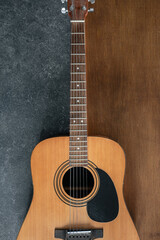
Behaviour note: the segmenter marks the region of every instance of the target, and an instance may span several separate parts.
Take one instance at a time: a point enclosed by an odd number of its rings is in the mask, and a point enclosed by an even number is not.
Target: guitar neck
[[[86,77],[86,63],[85,40],[85,21],[71,21],[71,72],[70,95],[70,147],[69,156],[71,165],[86,165],[88,162],[87,139],[87,100]]]

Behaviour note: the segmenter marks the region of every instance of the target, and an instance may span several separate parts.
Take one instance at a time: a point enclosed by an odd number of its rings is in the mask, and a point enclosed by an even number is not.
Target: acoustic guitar
[[[140,240],[126,206],[123,195],[123,181],[125,169],[125,157],[124,152],[118,143],[106,138],[98,137],[88,137],[87,132],[87,92],[86,85],[85,24],[85,20],[88,13],[94,11],[88,5],[94,3],[94,0],[86,1],[88,0],[68,0],[68,10],[62,7],[62,13],[68,13],[71,20],[71,70],[70,93],[70,137],[57,137],[48,139],[41,142],[36,146],[32,154],[31,161],[31,166],[34,192],[32,202],[28,213],[17,238],[19,240],[48,240],[63,239],[67,240],[71,239],[82,240],[102,239],[107,240]]]

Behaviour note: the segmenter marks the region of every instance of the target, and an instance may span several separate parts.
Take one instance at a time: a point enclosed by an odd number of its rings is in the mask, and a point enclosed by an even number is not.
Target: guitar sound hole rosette
[[[91,175],[92,175],[93,180],[93,184],[92,188],[89,192],[89,194],[85,195],[85,194],[76,198],[76,193],[75,191],[75,195],[73,198],[73,194],[69,195],[69,192],[66,191],[63,181],[64,177],[67,173],[69,171],[76,166],[71,166],[69,160],[60,165],[60,166],[57,170],[54,177],[54,181],[53,183],[55,191],[57,195],[65,204],[75,207],[82,207],[86,206],[87,202],[91,200],[97,194],[99,187],[99,176],[97,171],[96,170],[96,165],[90,161],[89,160],[87,165],[83,167],[85,172],[86,172],[90,173],[86,176]],[[91,182],[91,177],[90,180]]]

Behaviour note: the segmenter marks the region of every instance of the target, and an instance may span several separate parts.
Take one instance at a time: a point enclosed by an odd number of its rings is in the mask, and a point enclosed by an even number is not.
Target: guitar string
[[[78,165],[76,165],[76,199],[78,199],[78,173],[79,175],[78,169]],[[76,208],[76,224],[77,222],[76,226],[78,232],[78,205]],[[75,44],[76,52],[76,63],[78,63],[78,53],[77,49],[78,45],[76,45]],[[79,74],[77,74],[76,75],[76,89],[77,90],[78,82]],[[76,114],[77,118],[75,119],[78,119],[79,115],[79,110],[77,106],[76,108]],[[76,24],[76,32],[77,34],[79,29],[79,25],[77,22]],[[76,44],[78,43],[78,38],[79,38],[78,36],[80,35],[76,34],[75,33],[76,37]],[[76,91],[76,96],[77,94],[78,93],[79,96],[79,90],[78,92]],[[76,66],[76,73],[77,73],[77,64]],[[78,133],[78,135],[80,135],[79,131],[77,131]],[[79,157],[79,152],[78,155]]]
[[[83,197],[85,194],[85,188],[84,175],[84,165],[82,170],[83,174]],[[83,23],[82,24],[83,28],[84,28]],[[85,63],[85,58],[84,61]],[[83,30],[84,33],[84,29]],[[83,38],[82,37],[82,39],[83,39]],[[83,99],[84,99],[84,98],[83,97]]]
[[[82,169],[83,177],[83,186],[82,184],[83,190],[83,196],[84,198],[85,190],[84,177],[84,165]],[[84,23],[81,23],[83,31],[84,33]],[[83,48],[85,48],[85,45],[83,45],[82,44]],[[84,56],[84,61],[81,62],[85,62],[85,58]],[[84,101],[84,97],[83,98],[83,103]],[[84,49],[84,53],[85,53],[85,49]],[[82,94],[84,95],[84,93]],[[83,122],[81,123],[83,124]],[[82,37],[82,39],[83,39],[83,38]],[[83,43],[83,40],[82,41]],[[85,44],[85,43],[84,42],[84,44]],[[86,110],[86,109],[85,108],[85,110]],[[84,126],[85,125],[83,125],[83,126]],[[84,127],[83,128],[84,130]],[[83,144],[84,144],[84,143],[83,142]]]
[[[72,169],[73,179],[73,183],[72,188],[73,193],[72,195],[74,200],[75,189],[74,191],[74,169],[75,171],[74,166],[74,165],[73,163]],[[73,232],[74,230],[74,214],[75,210],[74,206],[72,206],[73,218],[73,224],[72,222],[73,228]],[[75,117],[74,119],[73,117],[75,114],[75,112],[74,114],[72,110],[72,117],[73,125],[71,126],[74,126]],[[72,90],[72,95],[75,96],[75,94],[73,82],[72,83],[72,88],[73,92]],[[72,29],[73,33],[75,32],[75,25],[76,24],[72,23]],[[72,35],[72,43],[76,42],[75,41],[75,34],[73,34]],[[75,48],[74,47],[75,45],[72,45],[73,49],[72,53],[76,52],[75,51]],[[72,80],[75,81],[75,77],[73,73],[72,76]],[[72,58],[72,62],[75,62],[73,61],[74,59],[74,55],[72,55],[71,58]],[[73,132],[72,130],[72,134],[74,141],[75,139]],[[71,159],[74,160],[72,155]],[[73,72],[75,71],[73,70],[72,70]],[[73,109],[73,108],[74,107],[70,108]],[[73,5],[73,2],[72,3]]]
[[[85,178],[84,183],[85,186],[84,187],[85,195],[87,195],[87,188],[86,184],[87,182]],[[84,47],[86,43],[85,42],[85,22],[84,25]],[[87,81],[86,78],[86,73],[85,75],[85,88],[87,83],[86,82]],[[87,118],[87,102],[86,103],[86,120]],[[86,101],[87,101],[87,95],[86,97],[87,92],[87,88],[85,93]],[[87,178],[87,171],[85,171],[86,176],[84,177]],[[88,157],[88,151],[87,153],[87,159]],[[85,73],[86,71],[86,66],[85,68]],[[85,58],[85,62],[86,64],[86,60]]]
[[[85,98],[86,114],[86,126],[88,126],[87,123],[87,84],[86,69],[86,55],[85,58],[85,71],[84,69],[85,73],[85,89],[86,89],[85,94]],[[88,190],[87,181],[87,168],[85,171],[86,177],[84,176],[85,177],[84,182],[84,190],[85,194],[83,195],[87,196],[88,193],[87,188]],[[88,162],[88,144],[87,146],[88,141],[87,137],[88,135],[88,131],[86,131],[87,135],[86,134],[86,139],[87,143],[86,141],[87,149],[86,147],[87,151],[87,157],[86,161]],[[85,51],[86,53],[86,48],[85,33],[85,22],[83,23],[84,27],[84,45]]]
[[[71,209],[72,211],[71,206],[71,190],[72,192],[71,187],[72,183],[71,168],[71,161],[70,154],[71,144],[72,146],[71,142],[71,141],[70,141],[69,146],[69,150],[70,166],[70,206],[69,215],[70,221],[69,219],[70,227],[70,232],[72,227],[71,224],[72,224],[71,221]],[[72,88],[72,74],[70,74],[71,76],[70,91],[70,140],[71,140],[71,125],[72,127],[71,118],[71,107],[72,97],[71,99],[72,95],[72,90],[71,92]],[[72,64],[71,66],[72,60],[72,54],[70,57],[71,62],[70,65],[70,70],[72,73]],[[72,22],[71,24],[71,34],[72,32]],[[72,33],[71,35],[71,45],[72,43]],[[71,46],[71,54],[72,52],[72,44]]]
[[[75,198],[75,185],[74,187],[75,183],[74,185],[75,177],[75,168],[73,165],[73,198]],[[75,221],[74,223],[75,219],[75,209],[73,206],[73,230],[76,230],[74,229],[75,227]],[[74,81],[76,80],[75,76],[76,75],[72,74]],[[75,36],[77,35],[73,34],[74,36],[74,43],[76,41]],[[75,119],[76,119],[76,115],[74,112],[73,115],[75,115]],[[74,56],[73,54],[73,58],[74,60]],[[73,91],[74,93],[75,95],[75,91]],[[75,28],[75,23],[74,26]],[[75,29],[74,30],[75,32]],[[75,49],[74,50],[75,52]],[[73,88],[74,90],[74,87]]]
[[[81,193],[83,190],[83,178],[82,180],[82,184],[81,181],[81,174],[83,167],[84,166],[79,165],[81,166],[80,169],[80,199],[81,197]],[[80,74],[80,89],[83,89],[82,78],[82,74]],[[82,145],[82,141],[83,137],[81,138],[80,147],[80,151],[81,155],[83,154],[82,147],[83,143]],[[84,126],[82,120],[82,119],[81,117],[80,123],[81,123],[80,125],[80,129],[83,130],[84,130]],[[83,44],[81,48],[81,45],[79,45],[79,52],[81,53],[85,53],[81,50],[83,49]],[[80,30],[78,31],[83,32],[83,23],[80,23]],[[83,58],[80,54],[79,58],[79,62],[83,62]],[[81,98],[82,97],[83,97],[83,93],[84,94],[82,90],[79,94]],[[80,34],[80,38],[79,43],[81,44],[83,39],[82,38]],[[81,68],[83,67],[79,67],[80,71],[81,72],[82,72]],[[83,113],[82,112],[81,116],[82,118],[83,117]],[[81,131],[81,132],[83,136],[83,131]],[[83,102],[83,98],[80,99],[82,99],[82,103]],[[83,158],[81,157],[80,157],[81,159]],[[83,106],[82,109],[83,111]],[[82,162],[81,160],[80,162]],[[80,110],[80,107],[79,108]]]
[[[80,182],[78,184],[78,176],[80,177],[80,181],[81,181],[81,169],[79,172],[77,167],[73,166],[73,167],[72,171],[70,168],[70,186],[73,185],[73,197],[75,197],[77,198],[79,193],[78,190],[79,189],[81,194],[81,191],[80,186],[81,186]],[[79,43],[82,38],[77,41],[78,40],[78,36],[81,37],[77,34],[72,35],[77,37],[74,38],[74,40],[72,39],[76,45],[72,45],[72,50],[73,54],[75,52],[75,57],[72,57],[73,55],[71,56],[73,59],[76,58],[76,70],[78,70],[77,67],[77,63],[84,60],[80,58],[82,57],[76,53],[81,53],[80,45],[76,44]],[[80,81],[82,77],[81,73],[80,75],[76,74],[72,74],[71,77],[71,81],[72,79],[75,83],[77,88],[78,83],[80,87],[79,89],[80,89],[82,85],[81,81],[78,82],[79,79]],[[83,168],[83,180],[82,178],[83,184],[83,198],[86,194],[87,196],[87,190],[88,188],[86,184],[86,186],[84,186],[85,182],[87,184],[87,172],[85,171],[86,176],[84,176],[84,166]],[[72,91],[72,94],[78,98],[79,96],[82,97],[83,97],[82,101],[84,104],[84,95],[87,93],[83,93],[79,91]],[[75,119],[75,120],[80,116],[80,110],[78,104],[75,105],[78,107],[78,108],[75,114],[76,115]],[[78,32],[78,23],[76,23],[73,25],[72,26],[72,31],[77,30],[74,32]],[[81,22],[79,28],[79,32],[85,32],[85,27],[83,23],[81,26]],[[80,140],[80,154],[82,154],[82,143]],[[80,122],[83,124],[77,125],[80,126],[84,131],[84,127],[83,122]],[[75,177],[75,167],[76,169],[76,182],[74,187]],[[71,183],[71,174],[73,174],[73,183]],[[84,52],[85,54],[85,35],[84,38]],[[73,224],[75,219],[74,212],[73,210],[73,212]],[[84,75],[85,79],[84,87],[86,87],[86,75],[85,77]],[[72,90],[73,90],[75,86],[74,85],[72,81],[71,83],[71,89],[73,85],[74,86]],[[78,214],[76,211],[77,218],[76,220],[78,224]],[[71,210],[71,198],[70,200],[70,212]],[[70,197],[71,195],[71,186],[70,188]],[[80,130],[78,133],[80,137]],[[78,164],[80,162],[79,158],[78,160]],[[75,24],[76,28],[75,30],[74,27],[74,26]],[[71,66],[71,71],[72,69],[72,64]],[[84,179],[84,178],[86,178],[86,182]],[[73,72],[76,72],[74,69]],[[78,80],[78,76],[80,77]],[[82,118],[82,114],[81,112],[81,116]],[[74,124],[72,126],[76,127],[74,125]],[[79,114],[78,117],[77,114],[78,114]],[[85,63],[85,58],[84,61]]]
[[[79,193],[80,189],[79,186],[80,180],[79,182],[80,170],[79,165],[76,166],[78,166],[77,170],[78,168],[78,177],[77,175],[78,179],[78,181],[77,188],[78,186],[77,190],[77,194],[78,196],[76,197],[79,197]],[[78,87],[80,90],[80,85],[79,81],[81,76],[81,74],[77,74],[77,78],[79,87]],[[77,208],[78,213],[77,214],[77,224],[78,226],[79,214],[78,216],[79,212],[79,208]],[[80,32],[80,26],[81,25],[77,24],[78,28],[77,32]],[[79,45],[77,45],[77,51],[79,54]],[[79,63],[80,54],[79,56],[77,56],[78,61]],[[80,156],[81,154],[81,149],[80,147],[80,151],[78,155]],[[81,35],[77,34],[77,38],[81,37],[79,36]],[[80,92],[79,90],[78,96],[80,96]],[[79,106],[78,107],[78,111],[80,111]],[[80,161],[78,158],[78,164]],[[79,127],[81,125],[78,125],[78,129]],[[79,39],[76,41],[79,42]],[[78,115],[79,117],[79,112]],[[81,157],[77,157],[79,158]],[[79,133],[80,135],[80,132]],[[81,145],[81,142],[80,143]]]
[[[75,165],[75,199],[77,196],[77,165]],[[77,229],[77,207],[75,207],[75,232]],[[75,76],[75,81],[74,90],[76,89],[77,81],[77,74],[73,75]],[[76,44],[75,47],[75,61],[77,64],[77,57]],[[75,116],[75,122],[76,124],[77,114],[77,109],[76,107]],[[77,23],[75,23],[75,33],[77,33]],[[77,34],[73,34],[75,35],[75,43],[77,43]],[[77,96],[77,91],[75,91],[75,95]],[[76,160],[76,157],[75,158]]]
[[[75,197],[77,200],[77,192],[78,178],[77,165],[75,165]],[[77,206],[75,206],[75,228],[76,232],[78,230],[77,221],[78,216],[77,215]],[[78,60],[77,57],[78,59],[77,50],[77,45],[75,45],[75,61],[77,65]],[[77,96],[78,92],[76,91],[77,83],[77,77],[78,77],[76,73],[75,76],[75,82],[76,82],[74,87],[75,91],[75,95]],[[76,115],[75,120],[75,125],[78,118],[78,113],[77,108],[76,106],[75,117]],[[77,31],[78,23],[75,23],[75,33],[77,33]],[[77,38],[78,34],[75,34],[75,43],[79,42],[77,40]],[[80,134],[77,131],[78,135]],[[76,161],[77,163],[77,160],[75,157]]]
[[[73,193],[73,197],[75,197],[77,198],[79,193],[78,190],[79,189],[81,194],[81,189],[78,187],[82,186],[82,184],[79,186],[77,178],[79,174],[80,180],[81,182],[81,169],[78,173],[77,171],[77,167],[73,166],[72,173],[70,169],[70,187],[71,185],[71,172],[73,175],[73,184],[72,182],[73,188],[72,187]],[[77,51],[79,53],[81,52],[80,45],[72,45],[72,50],[73,54],[75,52],[75,57],[72,57],[73,55],[71,56],[73,59],[76,58],[76,70],[79,70],[77,69],[78,57],[80,63],[80,55],[77,55]],[[82,178],[83,183],[83,198],[86,194],[87,196],[87,188],[88,190],[87,182],[87,173],[85,170],[85,174],[86,176],[84,176],[84,166],[83,168],[83,180]],[[81,73],[80,76],[77,74],[72,74],[71,78],[75,83],[77,87],[78,82],[80,87],[82,85],[81,81],[77,82],[79,80],[81,80],[82,77]],[[82,101],[84,105],[84,95],[87,93],[82,93],[79,91],[72,91],[72,94],[78,98],[80,95],[83,96],[83,97]],[[83,28],[84,32],[85,32],[85,28],[84,24],[80,24],[80,28],[79,30],[81,33]],[[76,36],[76,38],[74,38],[74,43],[76,43],[76,44],[81,41],[77,41],[77,35],[79,34],[74,34],[71,36]],[[78,111],[76,111],[75,116],[76,114],[75,120],[77,119],[77,115],[78,113],[80,117],[80,112],[78,104],[75,105],[78,106]],[[75,23],[76,27],[76,30],[72,25],[72,30],[77,32],[77,27],[78,23]],[[80,154],[82,154],[82,143],[80,140]],[[82,121],[82,124],[76,126],[80,126],[84,131],[84,126]],[[75,167],[76,169],[76,183],[74,187],[75,177]],[[73,226],[74,224],[75,218],[74,211],[73,212]],[[78,225],[78,211],[76,213],[77,217],[76,221]],[[84,53],[85,51],[85,35],[84,37]],[[86,87],[86,75],[85,77],[84,75],[85,79],[84,87]],[[74,86],[74,84],[72,81],[71,86]],[[70,209],[71,207],[71,198],[70,200]],[[71,187],[70,189],[70,197],[71,195]],[[78,133],[80,137],[80,130]],[[78,160],[78,164],[80,162],[79,158]],[[81,77],[81,78],[78,79],[78,76]],[[85,103],[85,108],[86,106],[86,101]],[[82,61],[83,63],[83,59],[81,59]],[[74,124],[72,126],[76,127],[74,125]],[[77,228],[78,230],[78,226],[77,224]],[[75,70],[72,71],[76,72]],[[72,207],[73,209],[75,208],[73,207]],[[85,58],[84,61],[85,63]],[[71,68],[72,70],[72,65]],[[78,92],[78,96],[77,94]],[[77,208],[78,209],[78,205]],[[82,29],[81,28],[82,26]],[[86,69],[85,70],[86,72]],[[74,87],[73,88],[74,90]],[[83,90],[83,87],[82,88]],[[82,113],[81,114],[82,116]],[[84,144],[83,145],[84,147]]]
[[[81,182],[81,167],[79,169],[79,180],[80,178],[79,184],[80,182],[79,186],[79,190],[80,196],[79,196],[81,200],[81,185],[82,187]],[[81,79],[82,81],[82,76],[80,73],[79,76],[80,74],[79,79],[80,82],[79,83],[79,88],[82,89]],[[82,144],[82,141],[80,141],[80,157],[82,154],[82,146],[81,148]],[[81,26],[81,22],[79,25],[79,32],[82,32]],[[79,51],[77,52],[81,53],[81,49],[80,45],[78,45]],[[79,39],[80,38],[78,42],[81,43],[81,39],[80,36],[82,35],[79,35]],[[82,92],[79,92],[79,96],[83,97],[82,96]],[[80,126],[80,129],[83,129],[82,124],[77,126]],[[81,56],[79,54],[79,61],[77,62],[81,62],[80,60]],[[79,72],[81,72],[80,66],[79,68]],[[80,105],[78,109],[80,110]],[[78,161],[81,163],[81,160]],[[83,135],[82,131],[81,132]],[[78,165],[81,166],[80,164]],[[82,113],[81,115],[83,115]],[[82,158],[81,156],[80,158]]]
[[[72,179],[72,195],[74,199],[74,167],[75,166],[71,166]],[[74,209],[72,206],[72,226],[74,232]],[[72,80],[71,85],[71,90],[75,89],[73,87],[72,81],[73,82],[74,80],[74,76],[75,75],[71,74],[71,82]],[[72,23],[72,30],[74,33],[74,23]],[[72,41],[74,42],[74,35],[71,34]],[[74,137],[73,132],[71,131],[72,134],[71,134],[74,139]],[[73,58],[72,56],[74,55],[71,55],[71,59],[73,62]],[[74,91],[72,91],[72,96],[74,96]],[[73,46],[72,53],[74,52],[74,48]],[[72,156],[71,158],[71,165],[72,165]],[[75,114],[71,113],[72,117],[73,117],[73,115]],[[72,110],[72,105],[71,107],[71,112]],[[74,124],[74,122],[73,122],[72,127]],[[72,120],[74,121],[74,119]]]
[[[81,185],[82,187],[81,180],[81,168],[79,168],[80,170],[79,171],[80,185],[79,186],[80,196],[79,196],[81,200]],[[81,79],[82,75],[80,74],[79,81],[80,79],[79,84],[79,88],[82,89]],[[82,147],[81,149],[82,142],[80,140],[80,156],[82,153],[82,149],[81,151]],[[79,53],[80,51],[81,53],[81,49],[80,48],[81,48],[79,44]],[[80,126],[80,129],[84,129],[83,128],[81,125],[77,125]],[[80,73],[81,72],[81,70],[80,66],[78,66],[79,68]],[[80,25],[80,30],[79,30],[81,33],[81,22]],[[80,43],[81,43],[80,39],[79,42]],[[78,108],[80,109],[80,105]],[[80,63],[80,60],[79,61]],[[79,94],[80,96],[80,93]],[[82,108],[83,110],[83,107]]]
[[[83,32],[83,23],[80,23],[80,32]],[[81,155],[83,155],[82,146],[82,142],[80,143]],[[82,125],[80,125],[82,130],[85,130],[83,128],[83,124],[82,120],[80,120],[81,124]],[[80,58],[79,62],[83,62],[83,56],[80,56]],[[82,182],[81,187],[82,185],[82,190],[80,191],[84,191],[83,184],[83,179],[82,177]],[[81,95],[82,103],[83,101],[83,94],[84,94],[82,90]],[[82,43],[83,38],[81,37],[80,41],[78,42]],[[82,165],[80,171],[84,172],[83,171],[82,169],[84,169]],[[81,48],[79,45],[79,50],[81,53]],[[81,76],[80,80],[82,81],[82,73]],[[83,89],[82,84],[81,82],[81,89]],[[84,135],[83,132],[82,135]],[[83,159],[82,156],[81,159]],[[83,118],[83,113],[82,116]],[[83,107],[82,108],[83,110]],[[82,138],[83,140],[83,137]]]

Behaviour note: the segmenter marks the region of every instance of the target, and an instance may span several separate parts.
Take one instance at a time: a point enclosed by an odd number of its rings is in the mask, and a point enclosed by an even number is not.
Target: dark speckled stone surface
[[[32,197],[32,185],[30,167],[30,158],[32,150],[38,142],[46,138],[59,135],[68,135],[69,121],[69,83],[70,42],[70,29],[69,18],[60,13],[61,5],[61,1],[49,0],[0,0],[0,240],[15,240],[29,207]]]

